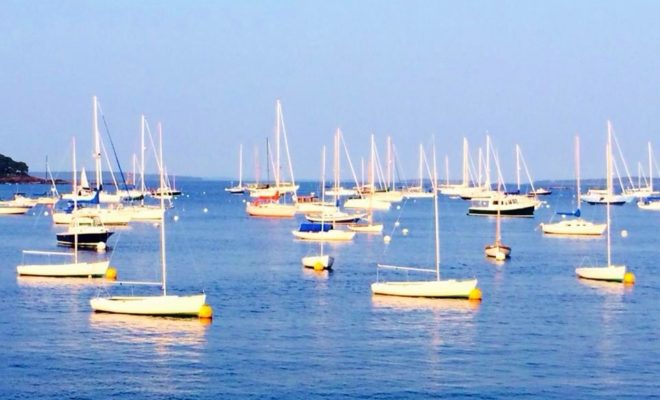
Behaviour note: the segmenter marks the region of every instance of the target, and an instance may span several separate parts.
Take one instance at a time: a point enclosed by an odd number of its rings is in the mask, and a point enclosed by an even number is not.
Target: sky
[[[487,132],[493,139],[506,181],[515,180],[515,145],[519,143],[534,180],[574,178],[573,137],[580,134],[583,178],[605,176],[604,149],[607,119],[611,121],[633,175],[640,160],[646,164],[648,140],[660,153],[660,23],[660,1],[226,1],[3,1],[0,11],[0,153],[28,163],[33,171],[41,171],[47,155],[54,170],[71,170],[71,136],[77,136],[79,165],[92,168],[92,96],[97,95],[124,170],[130,170],[133,153],[139,153],[140,114],[145,113],[153,132],[162,121],[166,164],[171,174],[211,178],[238,176],[238,144],[245,146],[245,178],[255,176],[254,148],[258,149],[261,168],[265,170],[265,137],[273,138],[276,98],[281,100],[296,179],[319,179],[321,146],[331,149],[333,132],[341,127],[354,163],[369,155],[369,134],[375,134],[381,156],[385,155],[385,139],[390,134],[396,149],[400,171],[404,177],[416,177],[418,144],[435,140],[440,166],[447,154],[452,178],[459,178],[462,138],[467,137],[473,150],[484,145]],[[147,161],[147,172],[157,172],[153,157]]]

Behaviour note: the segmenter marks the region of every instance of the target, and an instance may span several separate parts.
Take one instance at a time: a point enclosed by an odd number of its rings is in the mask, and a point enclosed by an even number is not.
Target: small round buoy
[[[205,207],[203,210],[204,213],[208,213],[208,208]]]
[[[626,238],[628,237],[628,231],[624,229],[624,230],[621,231],[621,237]]]
[[[399,205],[397,205],[396,209],[399,210],[400,210],[401,206]]]
[[[206,192],[204,191],[201,193],[204,195],[206,195]]]
[[[504,261],[506,258],[506,256],[503,251],[502,253],[501,251],[499,252],[497,252],[496,255],[495,259],[499,261]]]
[[[623,282],[624,284],[629,285],[633,285],[635,282],[635,275],[631,272],[626,272],[624,275]]]
[[[48,211],[44,211],[44,216],[48,216],[49,214],[49,212]]]
[[[390,243],[391,239],[391,236],[387,235],[386,234],[383,238],[384,243],[386,244]]]
[[[241,200],[243,201],[241,202],[246,203],[246,200],[244,199]]]
[[[482,299],[482,294],[481,290],[477,287],[470,291],[468,298],[471,301],[481,301]]]
[[[395,227],[399,227],[400,226],[400,222],[398,221],[396,221],[394,225]]]
[[[207,304],[205,304],[200,307],[200,309],[198,313],[198,317],[201,319],[211,319],[213,315],[213,310],[211,306]]]
[[[96,246],[96,248],[98,252],[102,252],[106,250],[107,246],[106,243],[102,242],[98,242]]]
[[[321,271],[325,268],[324,267],[322,263],[323,262],[318,261],[314,264],[313,269],[316,271]]]
[[[105,275],[105,279],[109,280],[113,280],[113,281],[117,279],[117,270],[113,267],[109,267],[106,271]]]
[[[550,205],[548,204],[546,204],[546,208],[550,208]]]
[[[179,216],[177,215],[176,214],[173,218],[173,219],[175,222],[179,220]]]
[[[409,232],[408,228],[404,228],[402,229],[402,233],[405,237]]]

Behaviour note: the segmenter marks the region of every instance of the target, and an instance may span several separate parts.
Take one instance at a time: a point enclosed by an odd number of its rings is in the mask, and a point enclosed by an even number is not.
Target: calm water
[[[458,200],[440,199],[442,276],[447,277],[477,277],[484,294],[483,303],[372,297],[369,286],[376,278],[375,262],[428,266],[433,264],[433,224],[431,200],[409,201],[376,219],[382,219],[393,241],[385,246],[381,236],[357,236],[354,242],[326,246],[336,259],[333,273],[303,270],[299,259],[319,246],[294,240],[290,232],[301,221],[248,219],[241,198],[224,193],[225,183],[194,181],[179,184],[190,196],[179,199],[168,215],[168,270],[170,291],[190,293],[205,290],[216,317],[209,326],[197,321],[92,314],[88,300],[98,294],[146,290],[110,287],[97,283],[16,278],[15,268],[22,260],[21,249],[55,250],[55,229],[41,207],[29,216],[0,218],[0,352],[0,398],[85,399],[128,398],[150,399],[273,398],[358,398],[391,399],[440,397],[463,398],[649,398],[660,395],[660,349],[658,345],[660,280],[657,273],[659,213],[643,212],[633,205],[613,208],[613,259],[632,268],[638,283],[630,289],[618,284],[592,284],[575,279],[575,266],[605,261],[605,239],[564,239],[543,237],[537,225],[550,219],[556,209],[572,209],[573,192],[560,190],[547,198],[551,207],[538,210],[535,219],[503,219],[503,240],[513,248],[511,261],[500,265],[485,259],[482,246],[494,239],[494,218],[466,217],[467,203]],[[117,229],[106,255],[84,252],[85,258],[110,257],[122,280],[150,280],[159,278],[158,228],[145,222]],[[584,206],[585,218],[604,220],[604,207]],[[43,191],[43,187],[20,187],[27,193]],[[6,197],[16,188],[3,186],[0,195]],[[619,234],[623,228],[630,233],[625,239]],[[403,237],[401,228],[411,231]]]

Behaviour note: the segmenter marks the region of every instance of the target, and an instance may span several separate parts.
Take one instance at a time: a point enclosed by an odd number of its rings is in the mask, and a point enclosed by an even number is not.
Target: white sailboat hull
[[[127,206],[123,208],[123,212],[130,215],[130,221],[160,221],[164,215],[164,211],[159,207],[137,206]]]
[[[198,316],[201,308],[205,304],[206,298],[206,294],[197,294],[199,295],[181,296],[172,295],[162,296],[133,296],[101,298],[97,298],[90,300],[90,305],[95,312],[103,312],[119,314],[144,315],[159,316],[170,316],[191,317]]]
[[[357,191],[354,189],[346,189],[341,187],[337,189],[330,189],[325,191],[325,195],[328,196],[340,196],[338,197],[352,196],[357,195]]]
[[[426,281],[379,282],[373,283],[371,289],[373,294],[410,297],[453,298],[468,298],[473,289],[477,286],[477,279],[461,280],[452,280]]]
[[[100,262],[85,262],[62,264],[31,264],[17,266],[17,273],[21,276],[58,277],[104,277],[109,266],[109,261],[102,261]]]
[[[366,216],[366,213],[356,213],[350,214],[340,211],[336,211],[336,212],[316,214],[306,214],[305,217],[308,220],[312,222],[342,223],[347,223],[356,222],[360,219]]]
[[[355,232],[362,233],[374,233],[378,234],[382,233],[383,228],[383,224],[373,224],[365,223],[363,224],[357,223],[347,225],[348,229]]]
[[[653,200],[655,201],[643,202],[638,202],[637,204],[640,209],[647,210],[660,211],[660,200]]]
[[[91,218],[98,217],[103,225],[127,225],[131,220],[131,215],[120,209],[102,209],[90,207],[91,208],[82,208],[72,212],[72,213],[58,212],[52,213],[52,219],[55,224],[70,224],[75,217],[89,217]]]
[[[492,244],[485,247],[485,254],[487,257],[498,258],[502,257],[506,258],[510,257],[511,249],[510,247],[503,245]]]
[[[259,217],[284,218],[291,218],[295,215],[296,211],[296,207],[293,205],[274,203],[260,203],[256,204],[249,201],[246,205],[246,211],[250,216]]]
[[[611,265],[613,266],[597,267],[586,267],[576,268],[575,272],[579,278],[586,279],[604,281],[623,282],[626,271],[626,265],[615,266],[617,265]]]
[[[403,199],[403,193],[400,191],[387,191],[383,192],[377,192],[373,193],[373,195],[374,201],[393,202],[401,202]]]
[[[344,204],[345,208],[358,209],[362,209],[369,210],[367,209],[378,210],[389,210],[391,206],[390,202],[373,199],[363,198],[358,198],[354,199],[348,199]]]
[[[319,202],[311,202],[309,203],[297,203],[296,206],[297,211],[304,214],[309,213],[333,213],[338,211],[338,210],[334,203],[328,202],[323,203]]]
[[[307,256],[302,258],[302,265],[307,268],[315,268],[319,265],[323,267],[323,269],[331,269],[334,262],[334,257],[327,255],[318,255],[316,256]]]
[[[349,241],[353,239],[355,235],[355,232],[346,231],[338,229],[331,229],[327,231],[317,231],[319,232],[306,231],[302,232],[297,230],[292,231],[292,233],[296,238],[304,240],[317,241]]]
[[[20,215],[25,214],[32,208],[30,207],[6,206],[5,206],[0,206],[0,215]]]
[[[556,223],[546,224],[541,224],[542,231],[546,234],[567,235],[597,236],[602,235],[607,227],[607,224],[597,224],[581,219],[566,219]]]
[[[412,199],[425,198],[433,198],[434,194],[430,192],[416,191],[407,191],[403,192],[403,197],[406,198]]]

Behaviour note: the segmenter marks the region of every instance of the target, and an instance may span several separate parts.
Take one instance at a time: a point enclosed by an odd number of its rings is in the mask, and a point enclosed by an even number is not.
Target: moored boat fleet
[[[407,202],[428,201],[435,225],[434,267],[425,267],[377,264],[375,281],[371,285],[372,294],[411,297],[454,298],[481,301],[482,294],[475,277],[456,272],[459,277],[446,278],[441,272],[439,230],[441,215],[439,196],[469,201],[465,215],[494,218],[495,222],[495,241],[484,245],[484,256],[502,263],[512,257],[512,246],[504,243],[501,219],[515,217],[532,218],[539,207],[549,205],[543,196],[552,194],[551,188],[535,187],[520,146],[516,146],[516,189],[507,188],[503,175],[498,152],[487,134],[485,152],[478,148],[477,169],[471,159],[467,139],[463,140],[462,177],[461,183],[452,183],[449,178],[449,161],[445,156],[446,179],[442,184],[437,172],[435,142],[429,158],[423,145],[419,144],[418,176],[408,185],[396,182],[398,161],[396,149],[388,137],[386,148],[387,155],[383,169],[374,134],[370,136],[367,168],[362,167],[362,179],[358,180],[343,133],[338,128],[333,137],[333,180],[326,186],[326,152],[324,146],[321,156],[321,176],[318,192],[298,194],[300,187],[295,180],[281,103],[276,101],[274,152],[267,143],[268,164],[273,166],[273,178],[263,182],[245,183],[243,176],[243,146],[239,147],[239,182],[223,189],[228,195],[246,196],[245,213],[248,218],[294,219],[303,220],[290,232],[294,240],[319,243],[319,252],[313,252],[300,260],[304,267],[319,271],[334,269],[338,257],[325,247],[326,242],[353,242],[358,235],[382,235],[386,244],[392,239],[386,232],[383,215],[393,209],[404,211]],[[173,198],[181,193],[167,178],[162,151],[162,127],[158,127],[159,147],[156,157],[160,179],[157,188],[148,191],[145,181],[145,137],[151,133],[145,118],[141,118],[141,150],[140,185],[129,186],[122,175],[120,183],[114,179],[116,192],[110,194],[103,183],[102,156],[104,150],[98,125],[99,105],[93,98],[94,179],[91,184],[84,170],[77,174],[75,142],[73,148],[73,183],[71,193],[63,194],[51,211],[52,223],[66,226],[66,230],[56,234],[56,244],[73,248],[71,252],[54,252],[43,250],[24,250],[24,256],[73,257],[73,261],[58,264],[22,262],[16,269],[18,276],[116,278],[116,271],[107,260],[90,262],[80,260],[79,252],[85,249],[106,250],[113,226],[124,225],[137,221],[153,221],[160,227],[161,280],[153,282],[123,281],[123,285],[159,286],[160,295],[116,296],[98,297],[90,301],[91,308],[98,312],[144,315],[212,317],[205,294],[175,295],[168,293],[165,228],[166,214]],[[657,210],[660,199],[653,188],[652,150],[649,143],[649,175],[646,186],[624,187],[621,193],[614,193],[614,145],[618,146],[609,121],[606,151],[606,189],[591,189],[587,194],[581,195],[579,139],[575,138],[576,190],[577,207],[573,211],[556,212],[559,220],[540,224],[542,234],[557,237],[596,236],[607,234],[607,266],[575,268],[578,278],[632,284],[636,280],[628,267],[611,261],[610,205],[624,204],[635,197],[641,210]],[[0,202],[0,214],[24,214],[36,205],[50,203],[17,195],[13,200]],[[582,217],[581,202],[606,205],[607,221],[593,222]],[[353,182],[342,181],[341,156],[346,158]],[[433,279],[389,278],[402,272],[407,276],[429,274]],[[527,185],[520,183],[523,169],[529,181]]]

